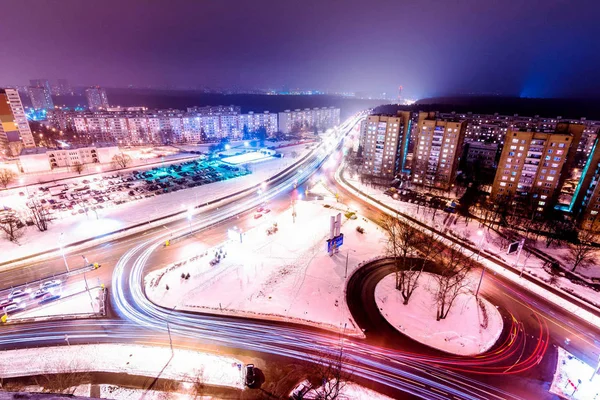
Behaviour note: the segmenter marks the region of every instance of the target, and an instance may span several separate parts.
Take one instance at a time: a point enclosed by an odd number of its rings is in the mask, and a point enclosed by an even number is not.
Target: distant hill
[[[414,111],[432,111],[466,113],[494,114],[511,115],[517,114],[525,116],[555,117],[559,116],[563,118],[576,119],[583,117],[592,120],[600,120],[600,99],[544,99],[489,96],[458,96],[454,97],[442,97],[421,99],[411,106],[386,105],[376,108],[376,112],[393,113],[400,109]]]

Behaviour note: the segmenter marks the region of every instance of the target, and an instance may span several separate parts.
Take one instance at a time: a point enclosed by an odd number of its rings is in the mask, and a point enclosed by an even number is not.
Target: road
[[[149,302],[143,293],[142,278],[148,271],[178,257],[185,248],[184,240],[165,251],[163,245],[166,238],[188,230],[187,220],[161,228],[154,228],[145,234],[108,243],[85,253],[90,261],[101,261],[103,267],[93,273],[110,285],[111,301],[115,313],[112,318],[103,320],[50,322],[4,327],[0,343],[4,349],[35,345],[64,344],[64,334],[69,335],[71,343],[107,342],[168,343],[167,320],[176,345],[202,349],[213,348],[234,353],[259,354],[265,359],[281,356],[301,360],[337,351],[342,345],[347,356],[346,368],[351,369],[356,380],[376,385],[378,390],[398,398],[408,394],[431,399],[461,398],[470,399],[511,398],[544,398],[543,384],[535,379],[547,374],[554,357],[548,343],[557,343],[564,339],[568,324],[557,323],[558,317],[550,323],[545,313],[554,308],[518,288],[513,288],[490,274],[484,283],[482,294],[494,300],[501,300],[505,315],[514,315],[517,322],[508,326],[504,337],[516,337],[498,345],[499,352],[491,352],[482,357],[454,357],[429,351],[404,338],[396,342],[397,334],[384,328],[382,324],[372,326],[358,314],[354,315],[360,326],[367,329],[367,340],[347,338],[309,327],[251,319],[187,313],[164,309]],[[219,240],[229,225],[239,223],[236,216],[254,207],[269,196],[274,208],[287,206],[287,194],[291,188],[291,180],[269,188],[263,199],[256,196],[202,214],[194,229],[230,218],[218,228],[200,232],[201,240],[209,245],[212,240]],[[564,320],[577,325],[581,338],[574,336],[573,345],[585,349],[592,335],[598,335],[589,326],[568,316],[560,315]],[[65,268],[62,259],[54,259],[42,270],[35,268],[26,271],[19,279],[33,279],[45,273]],[[361,205],[361,215],[376,220],[380,213],[366,205]],[[368,298],[363,294],[351,296],[353,302],[360,301],[368,307]],[[300,180],[306,178],[319,166],[317,162]],[[72,254],[69,259],[81,259],[81,254]],[[250,217],[240,217],[243,223],[249,223]]]

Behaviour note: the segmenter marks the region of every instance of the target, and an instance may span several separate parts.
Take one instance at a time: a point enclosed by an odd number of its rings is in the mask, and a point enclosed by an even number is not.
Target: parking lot
[[[51,219],[62,219],[79,214],[90,214],[102,209],[109,208],[143,199],[161,195],[246,175],[251,173],[243,168],[228,165],[219,161],[194,160],[143,171],[133,171],[105,176],[87,177],[80,179],[71,180],[67,183],[59,183],[41,186],[35,191],[22,191],[18,193],[19,199],[10,208],[18,214],[24,224],[33,225],[26,203],[35,199],[49,214]]]

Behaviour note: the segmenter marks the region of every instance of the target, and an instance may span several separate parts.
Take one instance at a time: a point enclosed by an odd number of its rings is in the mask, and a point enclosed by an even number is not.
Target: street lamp
[[[476,261],[478,261],[485,236],[483,230],[478,230],[477,233],[481,238],[478,245],[477,256]],[[482,282],[486,269],[486,267],[484,263],[483,267],[478,286],[475,295],[477,299],[478,295]]]

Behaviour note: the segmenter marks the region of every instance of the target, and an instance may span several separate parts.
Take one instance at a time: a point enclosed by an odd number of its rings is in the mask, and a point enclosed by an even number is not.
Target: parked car
[[[247,364],[245,370],[245,382],[246,386],[250,387],[254,385],[256,380],[256,377],[254,364]]]

